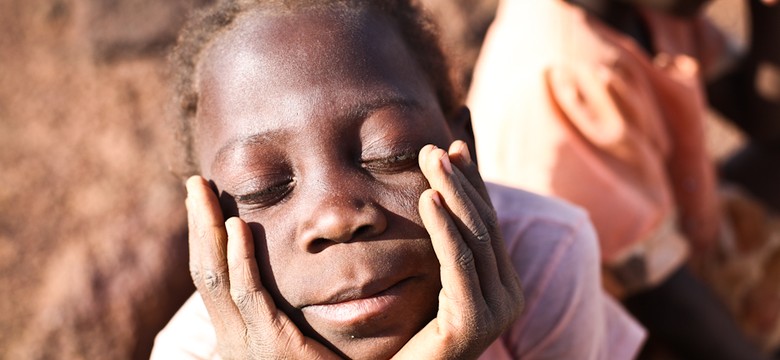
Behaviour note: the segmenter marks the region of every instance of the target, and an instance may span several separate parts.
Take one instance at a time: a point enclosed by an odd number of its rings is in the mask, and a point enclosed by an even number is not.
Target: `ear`
[[[475,143],[475,139],[473,130],[470,110],[465,105],[454,111],[448,120],[449,128],[455,140],[463,140],[468,146],[470,154],[475,164],[477,163],[477,157]]]

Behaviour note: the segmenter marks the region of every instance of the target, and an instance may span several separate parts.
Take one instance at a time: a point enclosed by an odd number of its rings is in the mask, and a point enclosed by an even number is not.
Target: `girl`
[[[322,1],[278,2],[247,1],[218,4],[186,32],[177,48],[185,137],[197,175],[187,180],[190,235],[190,268],[198,291],[158,336],[153,358],[420,358],[627,359],[635,354],[644,333],[601,290],[596,241],[585,214],[561,203],[516,190],[483,184],[474,162],[469,113],[452,89],[443,57],[429,23],[407,1]]]

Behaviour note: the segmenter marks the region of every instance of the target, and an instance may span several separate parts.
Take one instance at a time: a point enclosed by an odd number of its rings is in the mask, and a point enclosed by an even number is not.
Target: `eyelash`
[[[405,152],[388,157],[375,159],[363,160],[361,162],[361,166],[365,169],[373,173],[384,174],[389,174],[401,172],[408,170],[413,167],[417,166],[417,161],[418,153],[415,151],[407,151]]]
[[[262,189],[245,195],[237,195],[234,197],[237,203],[264,208],[275,204],[282,200],[292,189],[292,186],[294,182],[293,178],[287,178],[285,180]]]
[[[236,195],[234,198],[237,204],[261,208],[267,208],[280,202],[292,191],[294,179],[291,177],[262,189],[245,195]],[[417,159],[418,155],[416,151],[408,151],[399,154],[384,158],[365,160],[361,160],[361,167],[372,173],[381,174],[390,174],[402,172],[417,166]]]

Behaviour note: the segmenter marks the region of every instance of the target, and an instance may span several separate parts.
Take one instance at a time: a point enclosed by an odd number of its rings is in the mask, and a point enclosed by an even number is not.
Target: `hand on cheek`
[[[254,250],[252,235],[246,223],[235,217],[224,221],[216,196],[202,176],[193,176],[187,182],[188,196],[186,202],[188,212],[190,269],[193,280],[202,297],[216,331],[220,355],[226,359],[255,359],[278,358],[322,359],[337,358],[337,356],[315,341],[304,336],[289,318],[276,307],[270,295],[262,286]]]
[[[420,165],[431,186],[420,198],[420,213],[440,263],[442,288],[438,299],[439,305],[437,316],[404,346],[395,358],[457,359],[476,358],[512,323],[523,309],[523,299],[520,284],[505,251],[493,209],[482,181],[464,143],[456,141],[448,152],[428,145],[420,152]],[[187,181],[187,203],[190,234],[190,268],[194,282],[202,297],[216,330],[220,355],[227,359],[286,358],[326,359],[338,357],[323,345],[303,335],[287,316],[277,308],[268,292],[263,288],[256,260],[252,235],[246,223],[237,218],[223,219],[217,197],[203,178],[196,176]]]
[[[465,142],[455,141],[448,152],[430,145],[421,150],[419,158],[420,167],[432,187],[421,195],[419,208],[423,222],[430,235],[436,255],[440,263],[442,288],[439,297],[439,308],[436,318],[409,341],[395,358],[428,358],[432,359],[455,358],[477,358],[520,314],[524,306],[521,286],[505,250],[494,212],[484,185],[474,164],[471,160]]]

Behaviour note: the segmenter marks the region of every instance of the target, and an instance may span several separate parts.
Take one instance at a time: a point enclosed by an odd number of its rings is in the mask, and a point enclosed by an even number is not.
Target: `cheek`
[[[381,192],[385,194],[382,198],[382,203],[385,208],[392,213],[402,217],[415,224],[419,227],[423,226],[421,218],[419,214],[419,199],[423,191],[430,187],[428,182],[419,170],[407,175],[403,182],[385,185]]]
[[[255,246],[255,256],[257,260],[263,287],[271,294],[277,305],[289,311],[293,308],[286,299],[282,296],[279,284],[277,280],[286,278],[286,276],[284,264],[291,264],[294,257],[294,244],[292,241],[270,240],[268,239],[293,239],[293,233],[288,225],[294,222],[289,216],[284,219],[280,219],[272,217],[263,218],[263,224],[270,224],[263,226],[256,218],[254,222],[248,220],[252,233]]]
[[[297,224],[305,219],[295,217],[298,212],[282,206],[283,211],[277,211],[272,214],[267,213],[250,219],[245,219],[250,225],[253,234],[257,258],[263,284],[282,308],[290,312],[296,311],[290,302],[295,303],[302,288],[307,288],[306,279],[301,279],[300,275],[308,273],[315,267],[307,266],[308,260],[304,260],[303,253],[297,246],[295,240]],[[416,171],[397,175],[390,181],[378,181],[373,183],[370,191],[378,195],[373,199],[385,210],[389,226],[379,237],[384,239],[407,240],[404,244],[404,249],[433,269],[438,265],[419,213],[419,198],[422,192],[430,186],[421,172]]]

